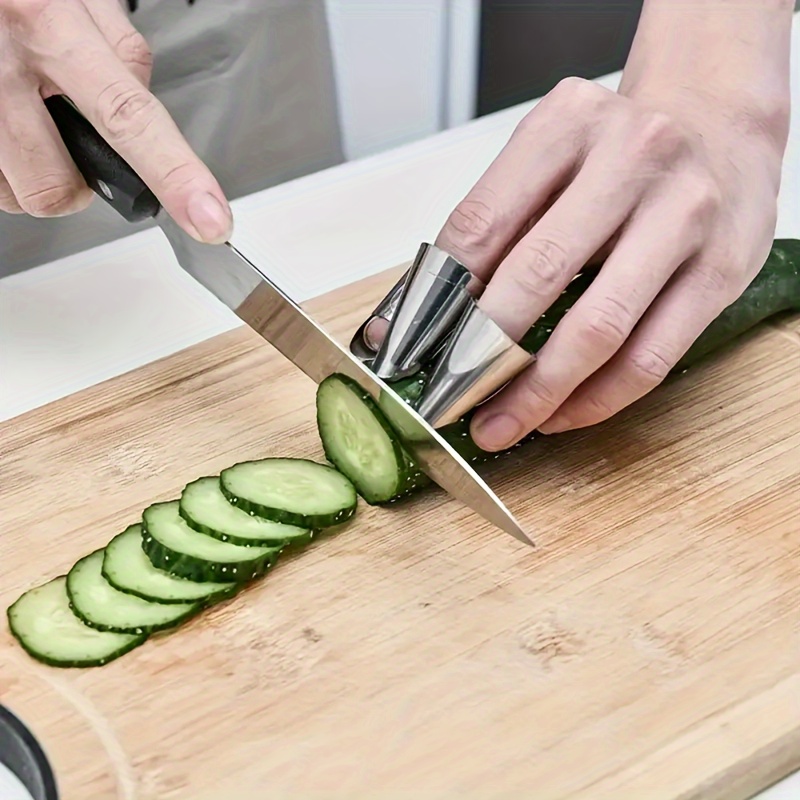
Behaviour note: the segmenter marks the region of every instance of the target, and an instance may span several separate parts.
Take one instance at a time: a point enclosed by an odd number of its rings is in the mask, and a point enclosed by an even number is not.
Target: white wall
[[[331,35],[346,156],[351,159],[369,155],[431,134],[448,126],[471,118],[475,82],[478,0],[326,0]]]

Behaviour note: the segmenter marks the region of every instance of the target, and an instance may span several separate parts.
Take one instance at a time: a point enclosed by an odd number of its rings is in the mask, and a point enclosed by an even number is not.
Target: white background
[[[465,122],[473,116],[477,68],[479,0],[330,0],[326,0],[336,75],[345,151],[347,158],[358,158],[429,135],[451,125]]]

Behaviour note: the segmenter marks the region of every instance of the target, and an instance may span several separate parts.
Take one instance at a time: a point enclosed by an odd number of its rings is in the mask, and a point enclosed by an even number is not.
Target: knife
[[[90,188],[130,223],[154,219],[167,238],[175,253],[179,265],[304,373],[318,384],[333,373],[343,373],[358,383],[377,400],[382,393],[394,399],[397,413],[406,415],[402,429],[416,429],[412,439],[404,440],[404,445],[432,481],[491,523],[526,544],[534,544],[515,518],[486,483],[440,434],[346,348],[339,344],[251,261],[232,244],[210,245],[198,242],[177,225],[161,206],[156,197],[133,170],[65,96],[52,96],[45,102],[67,149]]]

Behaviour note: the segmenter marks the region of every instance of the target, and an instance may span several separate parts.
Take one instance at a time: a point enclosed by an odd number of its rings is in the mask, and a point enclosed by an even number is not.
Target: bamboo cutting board
[[[28,722],[50,754],[65,800],[267,800],[273,798],[736,798],[750,795],[800,765],[800,319],[771,324],[654,393],[609,423],[587,431],[539,440],[488,469],[488,480],[537,535],[535,551],[495,531],[437,490],[394,510],[361,508],[356,521],[334,538],[322,539],[301,555],[282,560],[264,582],[100,670],[61,671],[39,666],[22,653],[3,626],[0,636],[0,700]],[[245,459],[275,455],[322,457],[314,426],[314,385],[248,330],[238,329],[0,426],[0,599],[5,607],[30,586],[66,571],[79,556],[106,543],[150,503],[176,497],[185,483]],[[391,271],[310,304],[343,342],[398,276]]]

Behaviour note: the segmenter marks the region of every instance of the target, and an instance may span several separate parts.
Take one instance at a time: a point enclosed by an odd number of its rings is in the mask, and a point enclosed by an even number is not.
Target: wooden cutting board
[[[265,800],[273,798],[726,798],[746,797],[800,765],[800,319],[772,324],[655,392],[615,420],[591,430],[537,441],[487,471],[491,483],[538,536],[534,551],[493,530],[438,490],[396,510],[362,508],[350,528],[283,562],[253,589],[104,668],[84,671],[46,669],[24,656],[3,626],[0,635],[0,699],[30,723],[53,761],[65,800]],[[245,459],[275,455],[322,457],[314,426],[314,385],[248,330],[238,329],[0,426],[0,599],[6,608],[23,590],[67,570],[78,557],[105,543],[152,502],[176,497],[185,483]],[[395,279],[394,270],[309,304],[343,342]]]

